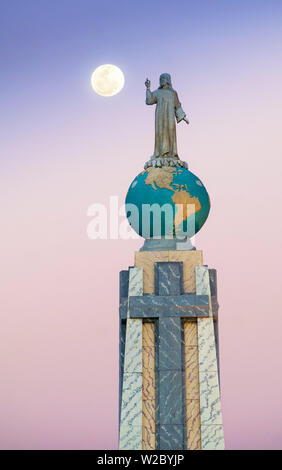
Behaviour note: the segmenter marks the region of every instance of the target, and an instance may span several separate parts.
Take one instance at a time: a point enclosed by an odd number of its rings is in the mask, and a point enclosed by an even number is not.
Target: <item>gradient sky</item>
[[[0,173],[1,242],[0,249],[0,375],[0,448],[5,449],[112,449],[117,447],[118,417],[118,272],[133,264],[134,252],[142,246],[142,240],[89,240],[86,233],[88,222],[87,207],[98,202],[108,205],[110,196],[117,194],[122,205],[129,185],[153,152],[154,108],[145,106],[145,78],[150,77],[154,90],[161,72],[171,72],[173,85],[190,120],[190,127],[180,123],[177,129],[179,155],[203,181],[211,197],[212,207],[208,220],[196,238],[196,248],[203,250],[205,263],[218,270],[218,291],[220,307],[220,354],[223,415],[227,449],[282,449],[282,397],[281,222],[280,218],[282,159],[281,128],[282,91],[282,4],[280,0],[180,0],[172,1],[18,0],[2,0],[0,7],[0,85],[1,92],[0,135]],[[120,66],[125,75],[125,86],[121,93],[111,98],[100,97],[91,90],[90,81],[92,71],[104,62]]]

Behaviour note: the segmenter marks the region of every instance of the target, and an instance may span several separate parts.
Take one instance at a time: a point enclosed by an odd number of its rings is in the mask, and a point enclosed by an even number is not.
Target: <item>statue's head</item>
[[[160,80],[159,78],[160,83],[160,87],[158,88],[162,88],[166,85],[170,88],[172,88],[171,78],[170,74],[166,73],[164,73],[160,75]]]

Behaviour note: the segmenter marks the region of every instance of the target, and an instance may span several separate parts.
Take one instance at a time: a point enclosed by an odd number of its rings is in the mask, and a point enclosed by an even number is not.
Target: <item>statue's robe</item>
[[[186,115],[182,108],[178,98],[177,92],[171,88],[160,88],[152,92],[147,89],[146,94],[146,104],[151,105],[156,104],[155,119],[155,145],[153,158],[162,157],[178,158],[176,135],[176,127],[175,118],[179,123]]]

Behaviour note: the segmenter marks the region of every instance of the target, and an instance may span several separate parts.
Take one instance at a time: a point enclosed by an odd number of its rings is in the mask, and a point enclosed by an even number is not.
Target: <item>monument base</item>
[[[181,239],[175,238],[161,238],[157,239],[157,238],[146,239],[143,245],[140,249],[140,251],[172,251],[176,250],[183,251],[196,250],[196,248],[192,245],[191,240],[187,237]]]
[[[119,449],[124,450],[219,450],[224,449],[224,443],[219,382],[218,341],[217,325],[218,321],[218,310],[216,280],[216,271],[203,264],[202,250],[164,250],[135,252],[134,266],[120,273],[120,412]]]
[[[187,162],[183,161],[178,158],[172,157],[152,157],[149,161],[145,163],[144,168],[145,170],[150,167],[158,167],[160,168],[164,166],[173,167],[180,167],[188,169],[188,165]]]

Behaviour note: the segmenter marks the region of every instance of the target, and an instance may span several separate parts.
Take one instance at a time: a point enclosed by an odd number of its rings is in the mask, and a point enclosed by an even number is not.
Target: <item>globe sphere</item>
[[[187,169],[182,167],[178,167],[162,166],[163,167],[150,167],[143,171],[135,177],[131,184],[127,193],[125,204],[127,218],[133,229],[141,236],[145,238],[174,237],[181,237],[186,236],[190,238],[198,232],[204,224],[208,216],[210,209],[210,199],[205,187],[199,178]]]

